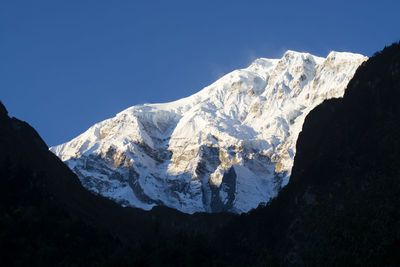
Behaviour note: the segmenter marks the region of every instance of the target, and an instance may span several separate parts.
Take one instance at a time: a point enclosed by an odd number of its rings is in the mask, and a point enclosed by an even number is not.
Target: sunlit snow
[[[306,116],[312,109],[326,99],[343,96],[345,88],[359,65],[368,58],[358,54],[331,52],[325,59],[305,53],[287,51],[281,59],[258,58],[248,68],[233,71],[192,96],[165,104],[149,104],[134,106],[119,113],[113,118],[95,124],[85,132],[69,142],[50,149],[78,175],[85,187],[92,191],[113,199],[122,204],[147,209],[157,205],[166,205],[187,213],[227,211],[241,213],[257,207],[261,203],[265,203],[275,196],[280,188],[288,183],[296,150],[296,141]]]

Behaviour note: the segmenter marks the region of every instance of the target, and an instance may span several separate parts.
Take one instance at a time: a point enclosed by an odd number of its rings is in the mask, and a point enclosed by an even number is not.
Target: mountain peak
[[[51,148],[80,178],[84,186],[93,191],[113,199],[121,204],[146,209],[159,205],[169,206],[188,213],[203,211],[210,212],[228,211],[237,213],[246,212],[262,203],[268,202],[289,179],[296,149],[295,145],[305,117],[314,107],[326,99],[342,96],[357,67],[367,58],[360,55],[339,53],[335,56],[349,57],[347,62],[334,60],[327,65],[325,58],[288,50],[281,59],[258,58],[247,68],[233,71],[192,96],[168,103],[134,106],[119,113],[113,118],[98,123],[70,142]]]
[[[292,50],[288,50],[284,53],[283,58],[286,57],[291,57],[295,56],[296,57],[301,56],[305,57],[312,56],[312,55],[306,52],[300,52]]]

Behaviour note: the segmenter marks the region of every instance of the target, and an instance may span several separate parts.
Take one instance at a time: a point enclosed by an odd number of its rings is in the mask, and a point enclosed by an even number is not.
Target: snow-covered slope
[[[155,205],[165,205],[189,213],[201,211],[212,212],[226,211],[242,213],[268,201],[277,194],[278,189],[288,183],[294,158],[296,141],[306,115],[317,105],[326,99],[343,96],[345,88],[360,64],[368,58],[358,54],[331,52],[325,59],[305,53],[287,51],[281,59],[258,58],[248,68],[233,71],[194,95],[171,103],[138,105],[124,110],[113,118],[95,124],[84,133],[67,143],[51,148],[78,176],[88,189],[127,205],[150,210]]]

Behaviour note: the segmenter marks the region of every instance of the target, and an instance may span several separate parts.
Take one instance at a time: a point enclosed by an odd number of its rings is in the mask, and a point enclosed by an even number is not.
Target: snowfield
[[[276,195],[279,189],[288,183],[296,150],[296,142],[306,116],[311,110],[326,99],[342,97],[346,87],[358,67],[367,57],[357,54],[342,52],[332,52],[325,58],[288,50],[281,59],[258,58],[247,68],[233,71],[192,96],[168,103],[137,105],[120,112],[114,117],[95,124],[85,132],[69,142],[49,148],[76,173],[84,186],[94,192],[115,200],[122,205],[138,207],[147,210],[156,205],[165,205],[187,213],[224,211],[242,213],[267,202]]]

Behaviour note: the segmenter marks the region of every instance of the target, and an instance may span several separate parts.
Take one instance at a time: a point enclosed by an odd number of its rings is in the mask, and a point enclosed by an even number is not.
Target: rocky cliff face
[[[342,97],[347,84],[360,64],[367,58],[357,54],[331,52],[325,59],[305,53],[287,51],[281,59],[258,59],[245,69],[233,71],[194,95],[171,103],[134,106],[123,111],[112,118],[96,124],[70,142],[51,148],[78,176],[84,186],[92,191],[113,199],[123,205],[149,209],[156,205],[164,205],[189,213],[202,211],[211,212],[227,211],[239,213],[246,212],[262,203],[268,202],[280,188],[288,183],[295,153],[295,145],[306,115],[316,106],[326,99]]]

